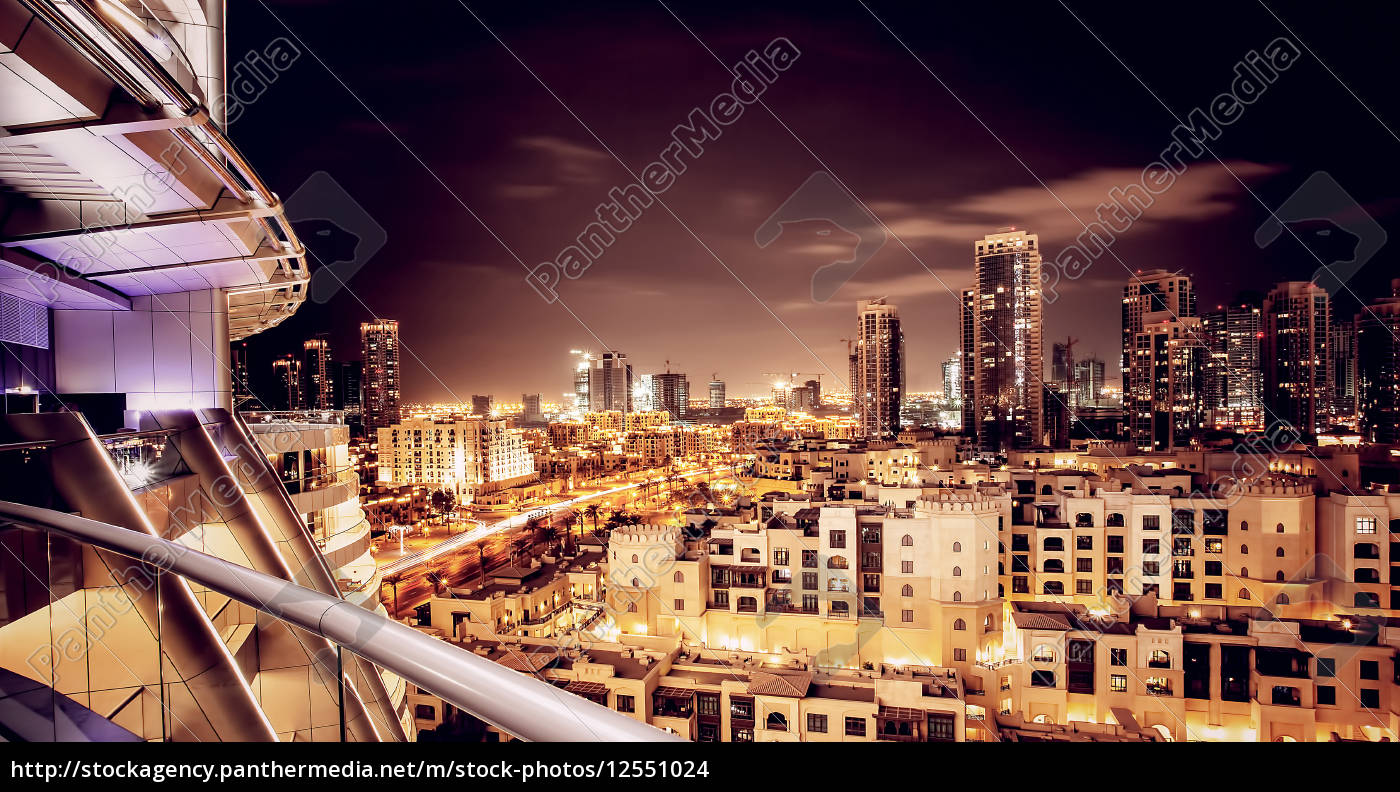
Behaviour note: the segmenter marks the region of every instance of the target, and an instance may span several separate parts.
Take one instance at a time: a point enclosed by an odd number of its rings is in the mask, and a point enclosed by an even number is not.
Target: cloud
[[[556,185],[507,184],[503,184],[497,189],[497,193],[503,198],[521,200],[528,200],[549,197],[558,193],[561,189]]]
[[[601,150],[554,136],[541,135],[518,138],[514,143],[518,148],[543,156],[547,160],[559,182],[574,184],[591,184],[599,181],[609,163],[613,162],[612,157]]]
[[[1084,229],[1084,224],[1097,221],[1096,206],[1111,202],[1110,192],[1143,182],[1140,168],[1094,168],[1046,183],[999,188],[944,205],[895,201],[879,201],[869,204],[894,233],[907,242],[938,241],[968,245],[988,232],[1010,224],[1039,234],[1046,250],[1057,250],[1071,243]],[[1237,196],[1245,190],[1240,182],[1282,171],[1283,167],[1239,160],[1191,165],[1164,193],[1153,196],[1152,202],[1126,233],[1180,221],[1193,222],[1219,217],[1239,207]]]

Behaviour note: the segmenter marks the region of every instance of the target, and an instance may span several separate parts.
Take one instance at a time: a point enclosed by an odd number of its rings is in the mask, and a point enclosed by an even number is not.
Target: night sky
[[[1110,189],[1131,184],[1170,142],[1176,121],[1230,88],[1237,62],[1283,35],[1300,42],[1301,56],[1226,128],[1203,155],[1114,243],[1112,250],[1045,309],[1045,348],[1069,335],[1081,339],[1076,354],[1102,356],[1116,379],[1121,289],[1131,269],[1178,268],[1195,277],[1203,309],[1284,279],[1310,279],[1331,243],[1303,231],[1312,253],[1289,233],[1261,250],[1254,231],[1316,171],[1327,173],[1394,238],[1347,285],[1369,300],[1395,275],[1400,142],[1397,138],[1395,12],[1333,4],[1173,3],[1153,12],[1129,3],[967,3],[721,4],[710,2],[639,3],[605,7],[521,2],[251,2],[234,3],[229,14],[229,68],[285,36],[301,54],[237,112],[231,134],[294,215],[333,216],[297,225],[317,257],[348,262],[382,238],[383,244],[327,299],[309,300],[294,317],[251,341],[258,370],[315,332],[329,332],[338,357],[358,356],[358,323],[373,315],[401,320],[406,400],[465,399],[482,392],[510,402],[528,390],[556,400],[569,388],[570,348],[623,350],[640,373],[670,369],[690,374],[693,395],[716,372],[733,395],[766,392],[764,371],[823,372],[828,389],[846,377],[845,351],[858,299],[884,295],[902,311],[911,391],[940,389],[940,364],[957,345],[957,290],[970,285],[972,240],[1006,225],[1037,232],[1049,260],[1077,235]],[[563,304],[546,304],[524,281],[525,272],[573,242],[614,187],[624,187],[671,142],[671,129],[731,86],[728,68],[782,36],[801,53],[761,97],[721,133],[651,207],[579,278],[559,285]],[[826,222],[796,223],[765,249],[754,243],[754,231],[811,173],[830,170],[888,226],[893,236],[825,303],[812,300],[811,273],[851,250],[851,238]]]

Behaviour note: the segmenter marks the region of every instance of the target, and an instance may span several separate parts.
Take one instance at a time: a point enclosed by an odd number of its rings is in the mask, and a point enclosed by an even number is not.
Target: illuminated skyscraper
[[[1202,317],[1202,334],[1207,350],[1202,373],[1202,393],[1206,424],[1218,428],[1263,428],[1262,377],[1260,352],[1261,330],[1261,311],[1257,305],[1235,305],[1222,308]]]
[[[1373,302],[1356,316],[1354,324],[1357,371],[1357,398],[1360,431],[1368,442],[1400,445],[1400,339],[1400,278],[1392,282],[1392,296]]]
[[[683,419],[687,416],[689,405],[689,395],[688,382],[685,374],[669,372],[651,375],[651,383],[650,388],[652,409],[668,412],[673,420]]]
[[[363,423],[368,436],[374,437],[377,429],[389,426],[399,419],[399,405],[401,393],[398,320],[377,320],[361,324],[362,356],[362,377],[361,386]]]
[[[881,298],[858,302],[858,325],[855,338],[854,397],[853,411],[857,414],[864,436],[872,438],[896,436],[900,429],[900,409],[905,391],[904,343],[898,308]]]
[[[1124,289],[1122,312],[1122,352],[1121,367],[1126,401],[1128,390],[1127,385],[1135,334],[1141,332],[1149,321],[1159,321],[1163,316],[1184,318],[1197,316],[1196,297],[1191,278],[1158,268],[1145,273],[1140,272],[1132,276]]]
[[[1325,415],[1330,405],[1331,385],[1331,358],[1328,338],[1331,327],[1331,298],[1324,289],[1310,282],[1281,282],[1265,296],[1263,308],[1263,344],[1264,398],[1272,421],[1287,422],[1303,433],[1311,433],[1317,431],[1319,414]]]
[[[301,360],[292,355],[287,355],[273,361],[274,379],[277,388],[276,399],[279,407],[289,410],[299,410],[307,406],[303,384],[303,369]]]
[[[974,242],[975,288],[971,295],[964,291],[963,350],[971,355],[973,389],[965,394],[965,402],[973,401],[970,427],[965,420],[964,432],[972,432],[983,450],[1001,450],[1035,446],[1043,443],[1043,336],[1040,286],[1041,256],[1037,235],[1010,229],[991,234]]]
[[[1132,406],[1126,415],[1131,440],[1142,450],[1167,450],[1185,444],[1202,425],[1201,371],[1206,349],[1201,337],[1201,320],[1197,317],[1174,318],[1164,313],[1156,313],[1134,337],[1125,394],[1132,394]]]
[[[322,410],[332,409],[335,401],[333,374],[334,367],[332,363],[329,340],[319,337],[304,341],[304,351],[302,363],[302,375],[304,379],[304,401],[307,408]]]
[[[595,359],[589,371],[588,392],[590,412],[600,412],[612,410],[627,412],[633,411],[632,397],[633,393],[633,372],[625,354],[615,351],[608,351]]]
[[[725,406],[726,394],[726,387],[725,382],[714,377],[709,383],[709,405],[710,409],[721,409]]]

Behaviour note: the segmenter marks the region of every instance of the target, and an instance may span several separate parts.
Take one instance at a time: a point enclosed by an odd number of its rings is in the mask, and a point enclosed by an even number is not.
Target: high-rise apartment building
[[[1074,361],[1074,401],[1076,406],[1094,404],[1100,400],[1102,391],[1105,385],[1106,363],[1100,358],[1087,358]]]
[[[1357,326],[1353,318],[1339,319],[1334,316],[1330,332],[1331,379],[1332,387],[1330,413],[1334,420],[1349,421],[1357,415],[1358,408],[1357,399],[1358,361],[1357,338]],[[1370,318],[1363,309],[1362,314]]]
[[[976,289],[965,289],[960,293],[959,308],[959,348],[957,355],[961,386],[960,392],[961,430],[963,434],[975,439],[978,434],[976,423],[976,355],[978,335],[976,330],[977,312]]]
[[[1359,427],[1367,442],[1400,444],[1400,339],[1400,278],[1392,282],[1392,296],[1375,301],[1354,317]]]
[[[614,351],[608,351],[593,360],[589,371],[588,392],[590,412],[600,412],[612,410],[628,412],[633,409],[633,372],[625,353]]]
[[[335,394],[333,377],[334,365],[331,359],[330,342],[325,338],[320,337],[306,340],[303,346],[302,375],[304,379],[304,398],[305,406],[312,409],[325,410],[332,409],[335,402]]]
[[[1161,311],[1147,314],[1149,321],[1133,337],[1133,345],[1125,388],[1125,411],[1131,441],[1140,449],[1167,450],[1186,444],[1202,425],[1201,372],[1206,350],[1201,338],[1202,320],[1196,317],[1175,318]]]
[[[362,365],[361,361],[343,361],[336,364],[334,409],[343,410],[349,416],[359,416],[361,411]]]
[[[1319,429],[1319,415],[1325,420],[1331,403],[1332,380],[1329,336],[1331,328],[1331,299],[1324,289],[1311,282],[1281,282],[1265,296],[1263,307],[1263,378],[1264,398],[1271,422],[1286,422],[1302,432],[1311,433]]]
[[[859,301],[858,306],[858,324],[855,338],[854,411],[858,417],[864,436],[871,438],[893,437],[900,432],[900,410],[905,392],[905,372],[904,341],[898,309],[881,298]]]
[[[399,329],[397,320],[378,320],[361,324],[362,377],[361,386],[363,424],[368,435],[374,438],[376,430],[390,425],[399,419],[399,405],[401,393],[399,342]]]
[[[1262,397],[1262,369],[1260,353],[1262,336],[1260,308],[1256,305],[1243,304],[1222,307],[1201,317],[1201,333],[1207,351],[1202,368],[1201,387],[1205,424],[1216,428],[1259,429],[1265,427]]]
[[[291,410],[300,410],[307,406],[304,388],[302,361],[291,354],[273,360],[272,366],[276,390],[275,395],[277,406],[282,409]]]
[[[651,409],[668,412],[673,420],[682,420],[687,416],[689,407],[689,389],[686,375],[681,373],[673,373],[669,372],[651,375],[650,393],[651,397]]]
[[[964,392],[965,403],[972,401],[970,417],[965,409],[964,433],[971,433],[983,450],[1001,450],[1034,446],[1044,442],[1043,403],[1043,337],[1040,283],[1042,259],[1037,235],[1012,229],[996,232],[974,242],[975,286],[971,294],[964,292],[962,349],[970,354],[973,363],[972,390]]]
[[[713,410],[721,409],[725,406],[726,394],[726,387],[725,382],[716,378],[712,378],[708,385],[709,393],[709,408]]]
[[[1122,352],[1121,367],[1126,403],[1127,385],[1132,354],[1135,347],[1134,335],[1142,330],[1148,322],[1161,320],[1162,316],[1184,318],[1197,316],[1197,299],[1192,281],[1188,276],[1160,269],[1134,274],[1124,288],[1122,310]]]

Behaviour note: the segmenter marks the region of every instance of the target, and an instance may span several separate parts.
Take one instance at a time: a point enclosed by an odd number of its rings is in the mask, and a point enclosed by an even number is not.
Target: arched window
[[[1250,591],[1244,588],[1239,589],[1238,599],[1246,600],[1251,599]]]
[[[1354,596],[1354,607],[1375,608],[1380,606],[1379,596],[1371,592],[1356,592]]]
[[[1380,583],[1380,575],[1378,570],[1373,568],[1357,568],[1355,572],[1354,579],[1355,583]]]
[[[911,535],[906,534],[901,537],[901,546],[909,547],[913,546],[913,539]]]
[[[684,576],[683,572],[678,570],[674,573],[673,578],[674,583],[684,583]]]
[[[1241,553],[1247,555],[1249,552],[1248,546],[1242,543],[1240,551]]]
[[[1120,513],[1109,513],[1106,517],[1106,523],[1107,527],[1124,527],[1124,516]]]
[[[1165,650],[1161,649],[1156,649],[1151,652],[1149,659],[1148,666],[1152,668],[1170,668],[1171,665],[1169,653]]]
[[[1242,521],[1240,525],[1240,530],[1248,532],[1249,528],[1249,523],[1246,521]]]
[[[1048,559],[1044,562],[1043,571],[1047,573],[1064,573],[1064,564],[1062,560],[1058,559]]]
[[[961,577],[961,567],[956,566],[953,568],[952,575],[955,577]]]
[[[1285,576],[1282,571],[1278,571],[1276,574],[1276,582],[1285,582]]]
[[[639,557],[637,554],[633,554],[631,560],[633,564],[639,563]]]
[[[1041,495],[1052,495],[1053,493],[1052,486],[1049,484],[1044,484],[1041,490]]]
[[[637,613],[637,606],[635,602],[629,602],[626,609],[628,613]]]
[[[906,584],[901,588],[901,596],[906,597],[910,597],[914,596],[914,591],[912,585]]]
[[[953,627],[953,631],[966,631],[966,622],[960,618],[955,620]]]
[[[635,577],[631,579],[631,584],[633,588],[639,587],[639,579]]]
[[[828,569],[848,569],[848,564],[847,559],[843,556],[831,556],[828,561]]]
[[[1043,551],[1056,552],[1064,550],[1064,540],[1060,537],[1048,537],[1043,540]]]
[[[1285,529],[1284,524],[1280,522],[1276,527],[1276,533],[1284,533]]]
[[[962,596],[960,591],[955,591],[953,595],[953,602],[962,602]]]
[[[1046,581],[1043,585],[1043,593],[1049,595],[1062,595],[1064,592],[1063,582],[1059,581]]]
[[[984,632],[990,632],[995,630],[995,621],[992,615],[988,614],[984,620]]]
[[[1245,578],[1249,577],[1247,567],[1241,567],[1240,573],[1240,577]]]
[[[774,730],[787,731],[787,723],[785,715],[779,712],[770,712],[766,719],[766,728]]]
[[[1284,548],[1280,547],[1276,549],[1276,557],[1282,558],[1285,557],[1285,552]]]
[[[1289,597],[1285,593],[1280,593],[1276,599],[1276,603],[1280,605],[1288,605],[1291,601]]]
[[[953,544],[952,551],[955,553],[961,553],[961,546],[960,542],[954,542]]]

